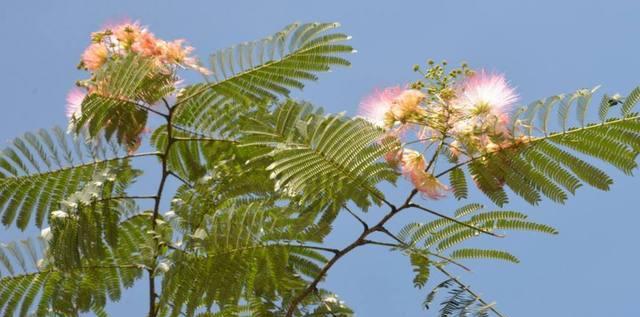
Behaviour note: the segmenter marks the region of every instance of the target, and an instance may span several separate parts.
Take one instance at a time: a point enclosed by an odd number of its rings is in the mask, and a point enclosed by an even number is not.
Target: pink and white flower
[[[404,176],[411,181],[415,188],[426,197],[434,200],[446,197],[446,191],[449,190],[447,186],[443,184],[434,176],[426,171],[426,163],[423,155],[416,151],[408,149],[405,149],[402,157],[402,171]]]
[[[403,90],[400,86],[396,86],[383,89],[384,90],[376,90],[362,101],[359,108],[358,114],[374,124],[381,127],[385,127],[388,120],[388,114],[392,109],[394,100],[402,94]]]
[[[87,95],[85,91],[77,87],[73,87],[68,93],[66,99],[67,103],[66,108],[66,117],[71,120],[75,118],[76,119],[80,117],[81,113],[81,106],[83,101]]]
[[[453,102],[455,106],[471,115],[485,115],[490,114],[497,117],[501,117],[509,112],[512,105],[518,100],[518,96],[514,88],[509,85],[503,74],[488,73],[484,70],[479,71],[462,82],[458,90],[457,95]]]
[[[395,120],[403,122],[412,114],[418,113],[420,103],[427,97],[420,91],[415,89],[409,89],[402,91],[402,93],[393,100],[393,104],[391,108],[391,112]]]
[[[81,58],[84,66],[90,71],[94,71],[100,68],[107,60],[109,53],[107,47],[102,43],[93,43],[84,51]]]
[[[389,128],[397,121],[404,123],[411,115],[419,112],[419,105],[426,97],[421,91],[414,89],[404,89],[397,86],[387,88],[383,90],[377,90],[363,101],[360,105],[358,113],[371,122],[381,127]]]

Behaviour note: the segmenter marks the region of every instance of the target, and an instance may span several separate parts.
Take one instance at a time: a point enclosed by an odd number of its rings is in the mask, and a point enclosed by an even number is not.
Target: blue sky
[[[127,17],[140,20],[162,38],[187,38],[202,57],[214,50],[267,35],[294,21],[340,21],[346,33],[351,34],[358,53],[350,57],[354,65],[322,75],[320,82],[309,84],[304,93],[296,95],[332,111],[354,113],[361,98],[375,88],[415,80],[412,65],[429,59],[446,59],[452,63],[467,61],[473,66],[504,72],[517,88],[524,102],[554,94],[602,84],[602,91],[626,93],[640,83],[637,32],[639,25],[640,2],[624,0],[592,1],[512,1],[508,0],[460,1],[173,1],[79,1],[5,1],[0,9],[0,37],[3,42],[0,58],[0,89],[3,99],[1,103],[0,138],[4,143],[24,132],[55,125],[65,125],[64,109],[65,95],[75,81],[85,76],[75,69],[80,54],[88,42],[88,35],[106,22]],[[526,233],[515,233],[502,240],[484,239],[482,246],[510,249],[523,261],[517,265],[469,260],[474,272],[458,274],[488,300],[497,301],[499,309],[509,316],[640,316],[636,287],[640,282],[637,225],[640,221],[639,178],[631,178],[607,168],[616,181],[611,192],[603,193],[584,187],[565,206],[546,202],[535,208],[515,198],[507,208],[527,212],[533,219],[557,226],[561,235],[552,237]],[[367,247],[350,254],[334,267],[323,286],[331,289],[356,310],[358,316],[433,316],[436,311],[424,311],[419,306],[426,292],[412,288],[411,270],[405,257],[374,247]],[[145,281],[127,292],[120,302],[108,307],[114,316],[145,316],[147,302]],[[360,231],[358,224],[344,217],[339,219],[337,232],[328,242],[339,248]],[[397,228],[404,222],[430,219],[422,214],[409,212],[395,220],[392,225]],[[37,233],[2,229],[1,242]],[[386,191],[389,198],[398,201],[409,188],[405,184]],[[454,200],[437,203],[439,210],[450,212],[457,205]],[[381,210],[372,210],[366,217],[373,220],[383,215]],[[487,202],[476,194],[469,201]],[[151,187],[140,186],[139,191],[149,191]],[[434,275],[432,284],[443,277]]]

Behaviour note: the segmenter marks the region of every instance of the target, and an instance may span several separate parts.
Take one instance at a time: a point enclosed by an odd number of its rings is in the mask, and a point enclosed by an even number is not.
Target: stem
[[[234,140],[220,139],[205,137],[198,137],[194,138],[184,137],[173,137],[174,142],[175,141],[192,141],[196,142],[200,141],[211,142],[223,142],[236,143],[238,142]]]
[[[495,237],[499,237],[501,238],[506,237],[503,235],[494,233],[467,223],[465,222],[460,221],[456,219],[443,214],[413,203],[412,203],[407,206],[422,210],[437,216],[443,218],[460,225],[464,226]]]
[[[369,229],[369,225],[360,217],[345,205],[343,205],[343,207],[349,213],[363,226],[363,230],[366,231]]]
[[[153,276],[153,270],[149,268],[148,272],[149,276],[149,294],[150,292],[149,301],[149,314],[147,314],[151,317],[156,316],[156,311],[155,302],[156,298],[155,289],[155,280]]]
[[[139,199],[151,199],[155,200],[156,198],[156,196],[113,196],[111,197],[107,197],[100,199],[95,200],[95,202],[99,202],[111,200],[125,200],[132,199],[130,200]]]
[[[471,269],[460,263],[446,256],[428,251],[422,250],[428,254],[446,261],[459,267],[470,273]],[[407,249],[411,250],[411,247],[403,243],[390,243],[368,240],[364,241],[368,244],[383,246],[392,247],[400,249]]]
[[[294,297],[289,306],[286,313],[285,317],[292,317],[297,307],[301,301],[314,291],[319,283],[338,260],[353,250],[362,245],[366,245],[366,237],[373,233],[384,230],[384,224],[390,220],[396,214],[403,209],[408,208],[406,205],[399,208],[397,208],[392,205],[389,213],[384,216],[376,225],[363,231],[357,239],[347,246],[339,251],[328,261],[315,278],[298,296]]]
[[[332,248],[320,247],[316,246],[291,244],[287,246],[294,247],[308,249],[330,252],[336,254],[340,252],[340,250]]]
[[[182,183],[191,188],[195,187],[194,186],[186,180],[174,172],[172,171],[167,172],[172,176],[181,181]]]
[[[168,156],[170,148],[175,141],[172,134],[172,126],[171,122],[174,112],[174,108],[169,107],[165,99],[164,101],[169,110],[169,114],[166,116],[167,126],[167,144],[161,155],[162,161],[162,165],[161,176],[157,192],[154,198],[155,202],[151,222],[152,231],[155,232],[157,225],[157,220],[159,216],[160,205],[163,192],[167,179],[170,174],[168,167]],[[159,257],[160,245],[159,237],[154,232],[155,236],[154,239],[156,247],[152,261],[154,268],[148,269],[149,279],[149,317],[157,317],[158,309],[156,306],[156,299],[157,295],[155,291],[155,281],[154,272],[156,263]]]
[[[209,136],[204,134],[189,130],[189,129],[175,125],[173,125],[172,128],[176,130],[191,134],[191,135],[204,138],[209,138]]]

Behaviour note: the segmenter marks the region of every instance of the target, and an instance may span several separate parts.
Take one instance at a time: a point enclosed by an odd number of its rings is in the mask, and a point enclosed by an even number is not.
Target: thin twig
[[[497,234],[495,233],[467,223],[460,221],[456,219],[435,211],[414,203],[412,203],[407,206],[422,210],[437,216],[443,218],[460,225],[470,228],[491,236],[503,238],[505,236],[501,234]]]
[[[411,250],[415,249],[403,241],[396,236],[385,228],[383,232],[394,240],[398,242],[398,244],[384,244],[390,246]],[[471,269],[464,265],[458,262],[453,259],[443,255],[426,250],[419,250],[425,252],[433,256],[437,257],[453,264],[465,270],[470,272]],[[373,244],[378,244],[382,245],[383,244],[373,241]]]
[[[300,245],[290,244],[286,246],[295,247],[309,249],[317,250],[322,251],[330,252],[336,254],[340,252],[340,250],[333,248],[329,248],[316,246],[304,245]]]
[[[198,137],[194,138],[184,137],[176,137],[178,136],[174,137],[173,138],[174,141],[191,141],[196,142],[200,141],[205,142],[219,142],[238,143],[235,140],[221,139],[206,137]]]
[[[155,200],[157,196],[114,196],[110,197],[106,197],[96,200],[95,201],[95,202],[99,202],[111,200],[125,200],[129,199],[133,200],[138,199],[151,199]]]
[[[369,229],[369,225],[360,217],[355,213],[345,204],[344,206],[343,204],[343,208],[348,211],[348,213],[352,215],[363,227],[364,232],[365,231]]]
[[[180,126],[174,125],[172,125],[172,128],[183,132],[191,134],[191,135],[205,138],[211,137],[210,136],[200,133],[196,132]]]
[[[172,171],[167,172],[172,176],[179,180],[184,184],[188,186],[189,188],[193,188],[194,186],[186,180],[174,172]]]
[[[167,114],[160,112],[144,105],[136,103],[134,103],[136,106],[147,111],[158,115],[166,118],[167,116]]]

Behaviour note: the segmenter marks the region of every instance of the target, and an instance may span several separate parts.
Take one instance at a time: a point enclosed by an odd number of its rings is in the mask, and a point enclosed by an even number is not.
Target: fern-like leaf
[[[343,34],[331,32],[340,25],[336,23],[291,24],[281,31],[260,41],[245,43],[217,52],[211,56],[212,82],[188,86],[178,99],[179,108],[175,116],[176,124],[207,133],[212,133],[219,130],[230,131],[239,115],[253,109],[255,105],[263,104],[280,96],[288,97],[291,88],[302,89],[305,81],[318,79],[316,73],[328,71],[334,66],[347,66],[351,64],[339,55],[354,51],[351,46],[342,44],[351,37]]]
[[[7,225],[14,223],[21,229],[26,228],[30,220],[35,219],[36,226],[41,227],[47,215],[52,211],[62,209],[62,205],[68,196],[86,186],[95,176],[103,173],[109,169],[120,169],[129,170],[127,163],[129,156],[125,155],[122,148],[102,140],[98,143],[86,140],[84,133],[70,139],[61,128],[54,128],[51,133],[41,129],[37,134],[28,133],[14,141],[13,145],[3,150],[0,156],[0,210],[2,214],[2,224]]]

